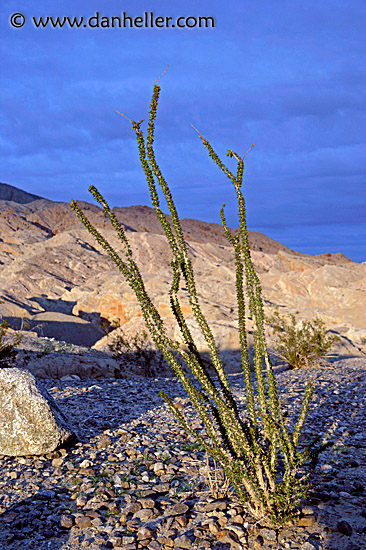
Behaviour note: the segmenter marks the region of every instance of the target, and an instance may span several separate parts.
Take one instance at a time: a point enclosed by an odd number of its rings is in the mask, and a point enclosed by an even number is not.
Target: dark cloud
[[[170,62],[170,69],[160,82],[162,87],[156,127],[156,152],[159,163],[172,189],[180,215],[219,222],[219,207],[226,202],[228,225],[237,226],[235,193],[230,182],[211,160],[190,123],[194,124],[211,143],[224,162],[234,169],[236,165],[225,156],[228,148],[243,155],[252,143],[256,144],[246,159],[244,190],[248,206],[248,222],[253,229],[275,232],[284,243],[295,248],[333,246],[332,237],[359,261],[366,259],[361,247],[364,229],[355,229],[365,223],[365,176],[366,76],[364,64],[366,46],[364,38],[366,9],[360,0],[346,6],[341,1],[299,2],[284,0],[277,4],[267,0],[255,4],[247,2],[224,6],[217,0],[209,3],[155,2],[147,9],[142,1],[122,5],[114,0],[108,2],[108,9],[93,0],[86,5],[80,1],[58,3],[30,0],[26,2],[4,1],[0,7],[1,25],[0,53],[2,58],[0,160],[2,181],[55,200],[69,201],[71,197],[92,201],[87,189],[90,183],[101,187],[113,205],[150,204],[148,189],[140,164],[133,130],[127,120],[117,115],[116,108],[134,120],[147,119],[152,90],[157,78]],[[123,10],[134,16],[150,11],[166,16],[211,15],[216,18],[216,29],[92,29],[36,29],[30,24],[31,15],[92,16],[96,10],[109,15],[119,15]],[[23,29],[13,29],[7,21],[14,11],[26,13],[27,23]],[[348,242],[337,237],[336,227],[348,227],[355,237]],[[313,227],[324,228],[309,240],[303,235]]]

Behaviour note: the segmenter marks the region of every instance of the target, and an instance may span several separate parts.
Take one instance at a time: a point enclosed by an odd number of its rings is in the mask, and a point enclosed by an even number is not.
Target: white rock
[[[43,455],[77,439],[75,434],[69,426],[66,419],[51,396],[36,378],[28,371],[17,368],[2,368],[0,372],[0,454],[7,456]]]

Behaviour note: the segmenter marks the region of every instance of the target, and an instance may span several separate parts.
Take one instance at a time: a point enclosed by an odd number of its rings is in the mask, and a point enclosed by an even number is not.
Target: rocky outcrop
[[[2,368],[0,372],[0,454],[8,456],[44,455],[51,452],[60,447],[71,443],[77,439],[76,434],[70,428],[66,419],[48,392],[30,372],[17,368]]]
[[[65,352],[60,353],[54,352],[48,353],[39,357],[40,354],[28,352],[26,353],[20,353],[17,360],[19,364],[22,360],[24,366],[35,376],[40,379],[61,379],[67,376],[76,375],[82,380],[93,379],[124,378],[123,371],[117,360],[110,356],[100,357],[90,356],[86,354],[77,354]],[[25,355],[28,358],[24,359]]]

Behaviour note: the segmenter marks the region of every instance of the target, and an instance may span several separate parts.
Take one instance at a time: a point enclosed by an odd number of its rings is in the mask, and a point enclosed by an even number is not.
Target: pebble
[[[346,521],[339,521],[337,525],[337,528],[339,532],[349,537],[352,535],[353,530],[350,524]]]
[[[45,386],[78,432],[80,440],[74,447],[55,451],[46,456],[13,458],[0,456],[0,550],[77,550],[81,548],[139,550],[197,549],[210,548],[216,550],[261,548],[265,550],[285,548],[292,550],[313,550],[366,548],[366,506],[366,429],[364,419],[366,400],[366,361],[362,359],[346,359],[318,368],[280,372],[276,375],[281,401],[288,412],[288,423],[293,426],[299,413],[305,386],[310,377],[315,381],[315,393],[302,437],[304,443],[310,438],[327,432],[334,445],[323,453],[313,478],[314,487],[298,516],[285,526],[274,530],[266,517],[257,523],[233,494],[211,495],[206,472],[206,455],[185,432],[158,393],[162,388],[185,414],[191,426],[200,431],[203,427],[183,387],[173,378],[102,380],[44,380]],[[245,416],[245,391],[241,373],[227,376],[241,412]]]

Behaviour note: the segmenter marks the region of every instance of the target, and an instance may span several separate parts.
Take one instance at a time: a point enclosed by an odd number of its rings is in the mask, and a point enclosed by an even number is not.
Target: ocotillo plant
[[[185,430],[206,449],[209,455],[219,462],[241,501],[247,505],[251,514],[257,519],[269,516],[273,524],[283,523],[289,517],[307,490],[309,472],[302,467],[321,450],[310,446],[301,454],[298,450],[299,436],[308,413],[313,387],[311,383],[307,386],[300,414],[292,432],[286,426],[280,405],[275,377],[265,343],[264,316],[260,283],[251,258],[246,223],[245,202],[241,190],[245,159],[230,150],[228,156],[237,160],[236,176],[223,164],[207,140],[199,135],[210,156],[233,184],[237,195],[240,227],[239,232],[235,237],[227,227],[223,204],[220,213],[225,234],[235,252],[236,281],[242,366],[246,390],[246,401],[249,418],[245,421],[240,418],[238,406],[233,397],[212,332],[202,312],[197,295],[192,263],[189,257],[180,222],[170,190],[157,164],[153,148],[155,124],[160,88],[158,78],[152,97],[146,143],[141,127],[143,120],[137,122],[129,119],[136,135],[140,159],[148,184],[154,209],[171,247],[173,276],[169,294],[171,307],[186,345],[186,350],[180,349],[180,343],[168,337],[162,318],[147,292],[124,230],[102,195],[92,184],[88,189],[103,208],[124,247],[123,260],[116,251],[89,221],[75,201],[71,201],[71,207],[88,230],[109,255],[134,291],[139,302],[145,322],[152,339],[165,357],[190,397],[206,429],[206,438],[188,425],[183,414],[175,407],[171,399],[161,390],[161,395]],[[190,306],[209,348],[212,365],[217,374],[220,388],[216,387],[201,357],[181,310],[178,294],[181,274],[188,290]],[[244,274],[250,314],[254,324],[254,374],[257,384],[257,391],[252,379],[246,332],[246,316]],[[170,212],[172,228],[160,207],[155,178],[163,192]],[[201,387],[192,383],[177,359],[179,354]]]

